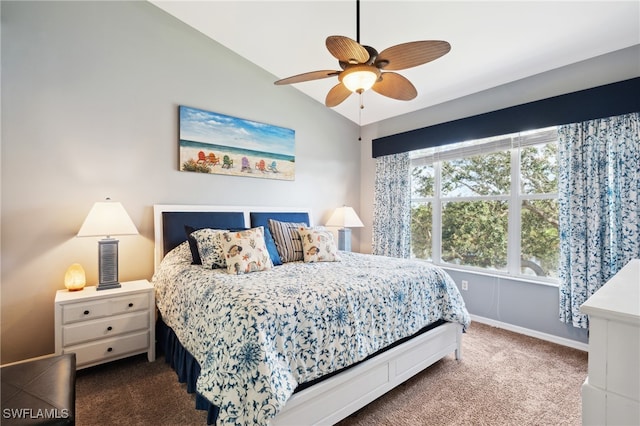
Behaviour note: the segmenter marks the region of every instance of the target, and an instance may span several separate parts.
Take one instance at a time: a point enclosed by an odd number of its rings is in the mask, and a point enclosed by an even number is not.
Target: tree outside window
[[[413,155],[411,176],[412,188],[412,255],[416,258],[431,260],[439,263],[525,275],[555,278],[557,272],[559,247],[557,189],[557,142],[554,129],[544,129],[538,132],[493,138],[489,140],[466,142],[460,147],[452,146],[445,147],[444,151],[424,150]]]

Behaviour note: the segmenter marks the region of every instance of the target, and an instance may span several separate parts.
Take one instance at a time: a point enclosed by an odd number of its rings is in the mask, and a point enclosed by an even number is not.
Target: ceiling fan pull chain
[[[358,121],[359,129],[359,134],[358,141],[361,141],[362,139],[362,110],[364,107],[362,99],[363,95],[363,93],[361,92],[359,93],[360,97],[360,105]]]

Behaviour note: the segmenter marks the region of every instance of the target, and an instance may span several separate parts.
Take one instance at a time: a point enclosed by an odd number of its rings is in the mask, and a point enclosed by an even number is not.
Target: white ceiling
[[[399,72],[410,80],[418,90],[418,97],[411,101],[391,100],[370,90],[363,95],[364,109],[360,110],[359,95],[352,95],[334,110],[356,123],[364,125],[424,108],[563,66],[634,45],[640,44],[640,1],[416,1],[361,0],[360,5],[360,42],[381,51],[393,45],[416,40],[446,40],[452,45],[451,52],[435,61]],[[325,48],[325,38],[330,35],[342,35],[356,39],[356,0],[292,1],[169,1],[149,0],[155,5],[274,75],[274,80],[310,71],[330,69],[340,70],[337,61]],[[323,104],[326,94],[337,82],[337,77],[292,85]]]

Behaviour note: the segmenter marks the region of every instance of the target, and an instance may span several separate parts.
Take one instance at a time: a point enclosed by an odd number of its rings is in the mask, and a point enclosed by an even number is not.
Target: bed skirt
[[[207,410],[207,425],[215,424],[218,416],[218,407],[214,405],[206,399],[196,392],[196,383],[200,373],[201,367],[195,359],[182,345],[175,334],[173,330],[169,327],[159,318],[156,325],[156,336],[159,347],[163,351],[165,358],[165,362],[169,364],[177,374],[179,382],[186,384],[187,392],[196,394],[196,399],[195,408],[201,410]]]

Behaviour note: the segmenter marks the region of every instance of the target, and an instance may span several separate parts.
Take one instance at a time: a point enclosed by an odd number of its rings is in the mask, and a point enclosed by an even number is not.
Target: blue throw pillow
[[[200,265],[202,264],[200,256],[198,251],[196,239],[190,234],[199,229],[197,229],[187,225],[185,225],[185,231],[187,235],[187,238],[192,256],[192,264],[196,265]]]
[[[274,240],[268,227],[264,227],[264,235],[266,246],[273,264],[275,266],[282,265],[282,261],[280,257]]]

